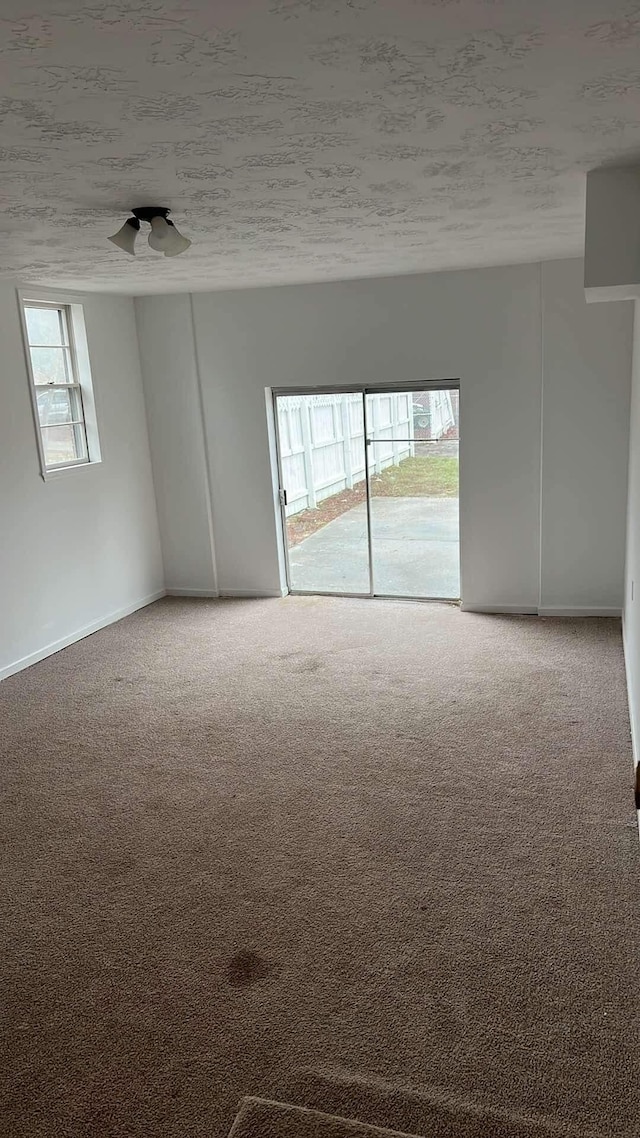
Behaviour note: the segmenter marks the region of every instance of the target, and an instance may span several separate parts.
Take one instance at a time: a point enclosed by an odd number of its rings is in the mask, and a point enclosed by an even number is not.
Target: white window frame
[[[101,462],[101,455],[94,395],[83,307],[79,297],[73,294],[24,289],[18,291],[18,301],[41,477],[46,481]],[[81,413],[80,418],[72,425],[81,429],[84,446],[84,457],[64,463],[47,465],[43,439],[43,429],[38,411],[37,394],[40,389],[49,386],[76,392],[75,398]],[[66,366],[71,372],[72,383],[46,385],[36,384],[34,375],[25,308],[34,307],[53,309],[64,313],[68,343],[65,355]]]

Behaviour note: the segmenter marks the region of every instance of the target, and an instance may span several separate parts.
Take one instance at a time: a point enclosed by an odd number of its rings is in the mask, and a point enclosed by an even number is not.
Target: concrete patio
[[[372,502],[372,531],[374,590],[375,594],[424,597],[458,598],[460,593],[458,500],[453,498],[373,497]],[[312,592],[369,593],[366,503],[362,503],[332,521],[289,551],[291,586],[294,590]]]

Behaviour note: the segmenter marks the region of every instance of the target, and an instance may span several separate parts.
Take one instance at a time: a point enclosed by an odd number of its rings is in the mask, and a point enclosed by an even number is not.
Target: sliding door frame
[[[373,551],[370,478],[369,473],[369,445],[377,440],[369,439],[368,426],[367,395],[438,390],[460,391],[460,378],[449,378],[442,380],[416,381],[407,383],[330,385],[285,387],[271,388],[275,430],[279,507],[285,562],[286,586],[290,595],[309,596],[334,596],[361,599],[390,599],[410,601],[421,603],[452,603],[456,598],[420,597],[378,593],[374,591],[373,570]],[[357,394],[362,396],[363,416],[368,557],[369,592],[345,592],[297,589],[292,587],[287,533],[286,494],[283,482],[282,453],[277,406],[278,396],[302,396],[315,394]],[[410,440],[395,439],[390,441],[414,441]]]

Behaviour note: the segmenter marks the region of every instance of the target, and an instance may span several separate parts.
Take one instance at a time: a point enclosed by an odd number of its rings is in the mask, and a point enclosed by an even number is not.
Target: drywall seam
[[[209,538],[215,590],[214,595],[219,595],[219,582],[214,535],[215,531],[213,503],[213,485],[209,447],[207,433],[201,371],[201,365],[196,330],[193,295],[190,291],[189,296],[189,304],[192,340],[199,416],[204,454],[206,479],[205,493],[209,531]]]
[[[637,685],[633,667],[633,654],[630,647],[631,604],[636,602],[633,591],[634,572],[630,562],[633,549],[631,538],[633,530],[633,513],[634,501],[632,478],[635,472],[633,460],[634,424],[633,418],[637,363],[638,323],[640,316],[640,306],[637,302],[634,307],[633,351],[632,356],[632,378],[629,420],[629,442],[627,472],[627,506],[624,587],[624,596],[622,622],[622,637],[628,708],[634,767],[640,763],[640,743],[636,712],[637,704],[636,693]]]
[[[153,459],[151,451],[151,437],[149,425],[149,413],[144,381],[139,326],[138,312],[135,301],[136,297],[131,297],[134,314],[134,324],[136,340],[139,372],[146,433],[147,448],[151,470],[151,479],[158,531],[158,540],[163,579],[166,583],[166,574],[162,536],[160,532],[160,515],[158,507],[158,497],[153,466]]]
[[[166,595],[165,589],[161,589],[121,608],[91,623],[0,669],[0,681],[14,674],[83,639],[105,627],[160,599]]]

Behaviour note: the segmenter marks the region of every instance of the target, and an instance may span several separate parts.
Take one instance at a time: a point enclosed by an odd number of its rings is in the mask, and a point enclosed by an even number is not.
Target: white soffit
[[[587,174],[585,242],[585,293],[587,301],[600,301],[634,299],[640,298],[640,164],[618,167],[602,167]]]

